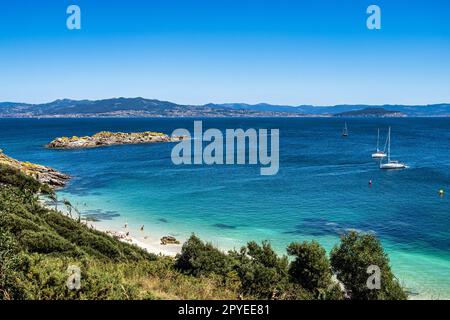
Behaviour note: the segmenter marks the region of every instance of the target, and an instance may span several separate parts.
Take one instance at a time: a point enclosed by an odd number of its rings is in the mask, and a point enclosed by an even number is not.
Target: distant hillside
[[[344,112],[336,114],[335,115],[335,116],[340,117],[402,117],[406,116],[403,112],[393,111],[387,110],[383,108],[365,108],[365,109],[353,111]]]
[[[296,106],[261,104],[230,103],[222,104],[190,105],[182,105],[170,102],[153,99],[137,98],[125,98],[121,97],[101,100],[76,100],[64,99],[42,104],[33,104],[9,102],[0,102],[0,117],[243,117],[294,117],[317,116],[332,116],[355,111],[366,113],[358,116],[378,116],[378,110],[388,116],[437,116],[446,117],[450,116],[450,104],[440,104],[419,106],[397,105],[384,105],[380,106],[358,105],[314,106],[306,105]],[[354,116],[351,112],[348,116]]]
[[[377,109],[381,108],[388,111],[393,111],[402,113],[402,116],[422,116],[420,117],[437,116],[446,117],[450,116],[450,104],[418,105],[345,105],[323,106],[302,105],[298,106],[275,105],[265,104],[257,104],[253,105],[240,103],[230,103],[226,104],[211,104],[205,105],[214,108],[227,108],[249,110],[287,112],[296,114],[301,114],[305,116],[317,115],[322,116],[331,116],[340,113],[363,110],[366,109]]]
[[[0,117],[221,117],[258,116],[299,116],[298,112],[282,112],[271,110],[266,110],[235,108],[216,105],[206,105],[202,106],[188,105],[181,105],[166,101],[162,101],[153,99],[145,99],[140,98],[116,98],[101,100],[73,100],[65,99],[43,104],[36,104],[6,103],[0,104]]]

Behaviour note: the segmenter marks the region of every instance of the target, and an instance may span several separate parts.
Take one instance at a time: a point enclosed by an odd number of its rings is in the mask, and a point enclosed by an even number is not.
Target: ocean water
[[[42,147],[56,136],[89,135],[102,130],[133,132],[148,130],[170,133],[177,128],[193,129],[193,119],[0,119],[0,147],[7,154],[16,158],[52,166],[73,176],[68,186],[60,192],[61,197],[67,198],[85,214],[93,215],[112,224],[122,224],[126,221],[133,226],[146,225],[146,231],[157,234],[173,234],[183,241],[193,232],[224,249],[237,248],[251,240],[269,240],[281,255],[291,241],[318,240],[328,251],[337,243],[341,233],[353,229],[375,233],[381,240],[390,258],[395,273],[414,298],[450,298],[450,119],[440,118],[349,119],[321,118],[243,118],[221,119],[202,119],[204,128],[266,128],[280,129],[280,170],[276,176],[260,176],[258,165],[188,165],[176,166],[172,164],[170,155],[173,144],[130,145],[81,150],[49,150]],[[400,171],[382,171],[371,157],[376,144],[377,127],[382,130],[383,144],[388,126],[392,126],[392,157],[407,163],[408,168]],[[340,135],[345,120],[349,125],[349,137],[344,139]],[[448,193],[440,198],[437,191],[442,188]]]

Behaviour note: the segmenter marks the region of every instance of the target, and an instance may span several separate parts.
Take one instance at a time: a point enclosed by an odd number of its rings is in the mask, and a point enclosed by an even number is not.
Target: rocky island
[[[132,144],[156,143],[161,142],[175,142],[183,139],[183,137],[171,137],[163,133],[149,131],[136,133],[127,133],[103,131],[90,136],[79,137],[75,136],[71,137],[59,137],[50,142],[47,146],[48,148],[57,149],[73,149],[90,148],[106,146]]]
[[[388,110],[384,108],[378,107],[379,108],[374,107],[370,107],[361,110],[357,110],[339,113],[334,115],[336,116],[334,117],[352,117],[375,118],[398,117],[406,117],[406,114],[402,112],[390,110]]]
[[[57,188],[64,187],[66,183],[70,178],[69,176],[58,171],[50,167],[32,163],[28,162],[22,162],[18,160],[12,158],[4,154],[0,148],[0,164],[10,166],[19,170],[26,175],[30,176],[34,178],[40,182],[49,186],[53,188]]]

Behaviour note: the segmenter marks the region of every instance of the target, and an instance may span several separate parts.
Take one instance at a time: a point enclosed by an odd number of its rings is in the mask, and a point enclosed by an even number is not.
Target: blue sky
[[[187,104],[230,102],[331,105],[345,103],[381,104],[386,103],[419,104],[450,102],[450,0],[357,0],[315,1],[191,0],[104,1],[82,0],[16,0],[0,2],[0,101],[45,102],[59,98],[88,99],[141,96]],[[382,30],[366,29],[366,9],[371,4],[380,5],[382,12]],[[82,15],[82,30],[66,29],[66,8],[71,4],[80,5]]]

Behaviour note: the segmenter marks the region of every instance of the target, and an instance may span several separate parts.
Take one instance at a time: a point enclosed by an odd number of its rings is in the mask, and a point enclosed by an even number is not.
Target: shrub
[[[288,261],[286,255],[280,258],[271,247],[269,243],[265,241],[261,246],[254,242],[249,242],[246,247],[241,248],[240,252],[232,251],[229,254],[236,260],[235,269],[241,281],[242,289],[243,294],[249,295],[264,299],[277,299],[282,296],[288,283]]]
[[[27,193],[34,194],[40,191],[43,191],[47,193],[51,192],[49,187],[38,182],[37,180],[22,173],[17,169],[7,165],[0,164],[0,184],[14,186],[22,191]]]
[[[227,255],[209,243],[203,243],[199,238],[192,234],[191,237],[183,244],[181,252],[177,257],[175,265],[178,269],[183,271],[183,272],[197,276],[203,275],[207,275],[212,273],[224,276],[232,270],[233,261],[230,256]]]
[[[402,300],[407,298],[407,295],[393,274],[389,264],[389,260],[380,243],[374,235],[368,234],[360,234],[355,232],[351,232],[341,237],[341,243],[333,248],[331,252],[331,265],[338,278],[344,285],[350,297],[354,299],[372,300],[376,299],[385,300]],[[369,277],[367,270],[370,265],[375,265],[379,267],[381,272],[381,289],[369,289],[367,285],[367,281]]]
[[[24,269],[26,269],[27,263],[26,258],[20,251],[12,235],[0,229],[0,300],[21,299],[25,299],[29,298],[24,281]]]
[[[317,241],[311,241],[313,242],[291,243],[287,249],[288,254],[295,257],[294,261],[291,262],[289,269],[289,273],[293,282],[308,291],[312,297],[322,299],[342,299],[343,295],[337,283],[333,281],[331,267],[325,250]]]

